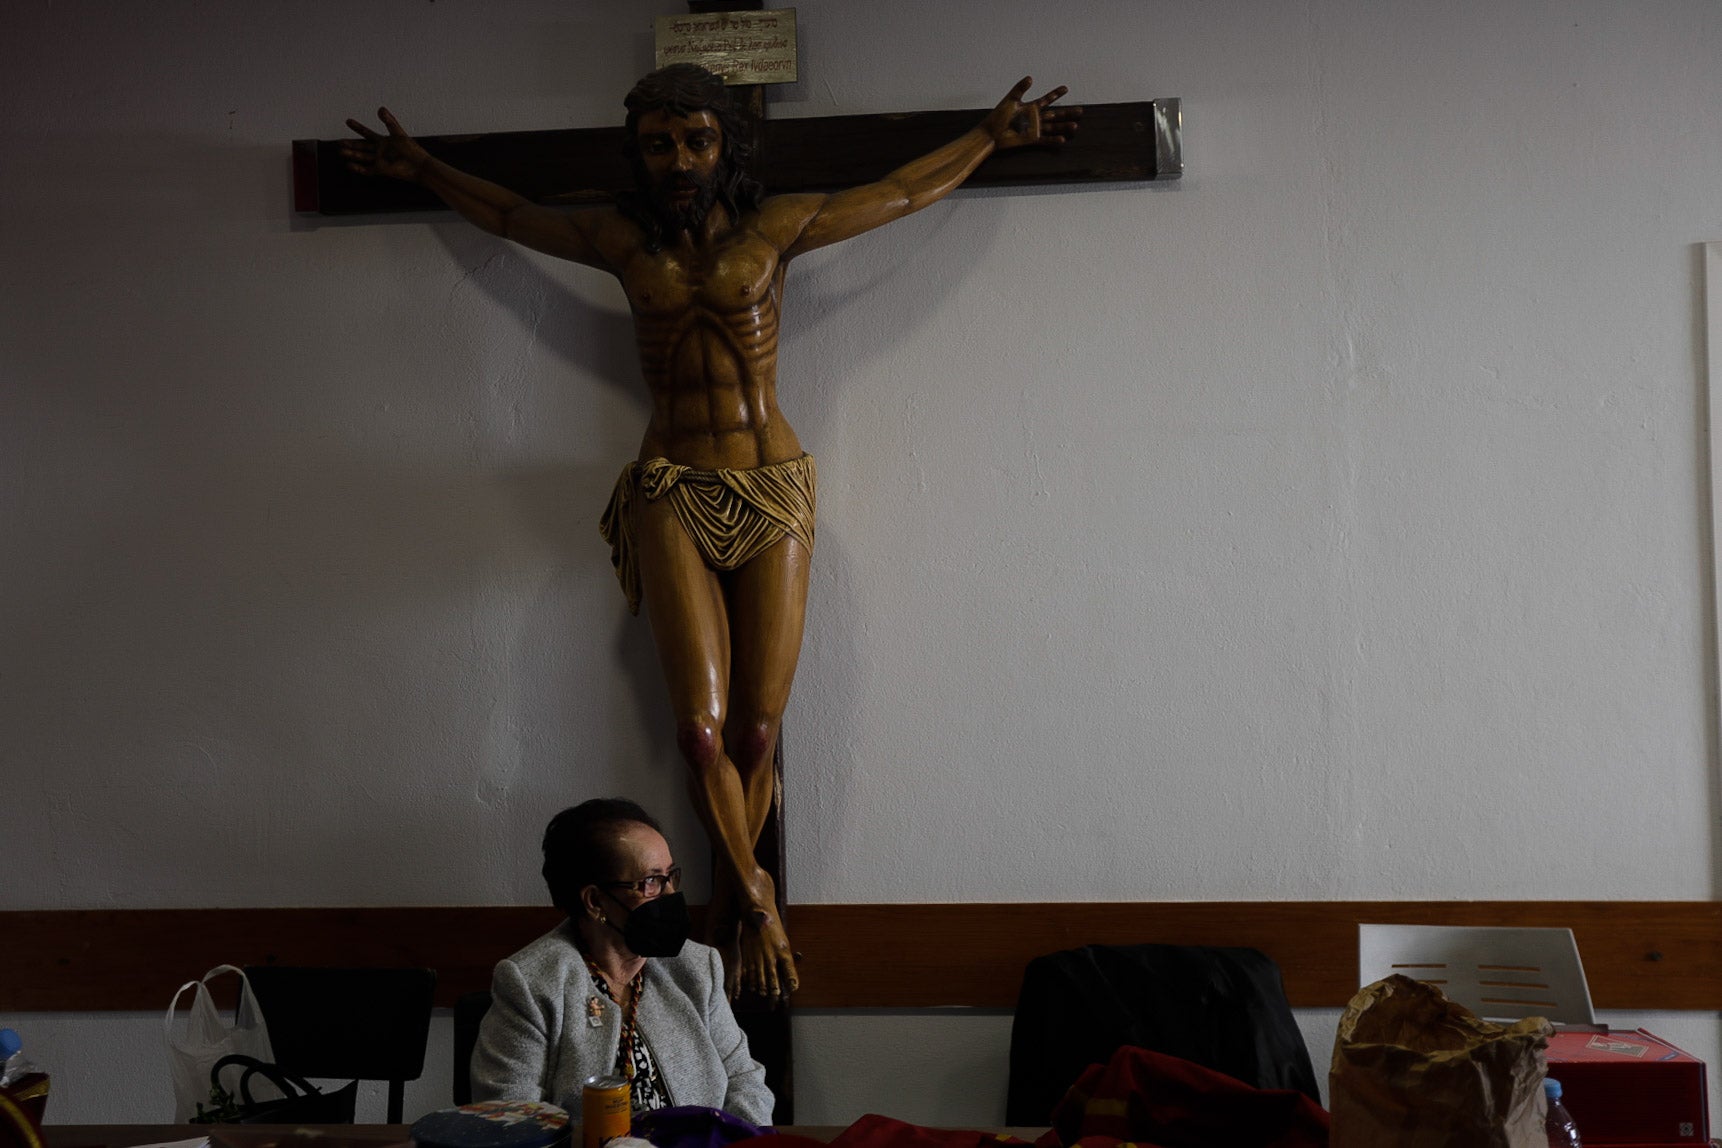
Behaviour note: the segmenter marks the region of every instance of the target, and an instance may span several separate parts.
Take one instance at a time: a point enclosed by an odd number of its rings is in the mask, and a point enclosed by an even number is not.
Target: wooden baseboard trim
[[[1274,957],[1283,971],[1288,998],[1295,1007],[1341,1007],[1357,986],[1356,927],[1360,923],[1565,926],[1574,929],[1598,1009],[1722,1011],[1722,902],[1576,902],[1570,901],[1306,902],[1217,902],[796,905],[785,916],[800,959],[802,987],[794,1003],[806,1008],[1012,1007],[1026,961],[1043,953],[1090,944],[1157,942],[1254,946]],[[558,923],[556,910],[539,907],[391,907],[361,908],[0,911],[0,1012],[153,1010],[164,1007],[176,986],[218,964],[416,965],[439,970],[438,1002],[447,1005],[463,992],[487,987],[494,962]]]

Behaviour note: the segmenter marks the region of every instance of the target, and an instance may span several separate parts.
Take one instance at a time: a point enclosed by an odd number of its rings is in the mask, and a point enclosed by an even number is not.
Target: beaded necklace
[[[626,1002],[619,1001],[611,991],[606,977],[591,959],[582,955],[595,984],[606,997],[619,1004],[622,1010],[622,1028],[619,1055],[625,1076],[632,1082],[635,1075],[634,1048],[637,1038],[637,1012],[644,985],[644,965],[626,986]],[[596,1026],[602,1007],[595,995],[588,1002],[589,1022]]]

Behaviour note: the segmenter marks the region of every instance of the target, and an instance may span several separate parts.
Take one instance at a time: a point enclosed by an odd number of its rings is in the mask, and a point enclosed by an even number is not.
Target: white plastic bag
[[[165,1034],[175,1100],[174,1122],[184,1124],[197,1114],[197,1104],[211,1105],[211,1068],[223,1056],[239,1052],[271,1064],[275,1060],[267,1029],[242,969],[229,965],[218,965],[199,980],[184,983],[170,1002],[165,1017]],[[234,1024],[228,1026],[217,1009],[206,985],[215,977],[229,972],[241,978],[241,991]],[[181,997],[189,988],[196,991],[182,1032],[176,1034],[175,1011]],[[265,1083],[253,1087],[253,1095],[260,1100],[278,1095]],[[237,1086],[238,1066],[232,1067],[233,1081],[224,1081],[230,1091]]]

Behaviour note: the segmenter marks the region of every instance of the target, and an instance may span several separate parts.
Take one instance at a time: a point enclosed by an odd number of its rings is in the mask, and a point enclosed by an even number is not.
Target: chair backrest
[[[1130,946],[1090,946],[1035,958],[1025,970],[1012,1027],[1005,1123],[1035,1127],[1049,1124],[1054,1107],[1089,1064],[1106,1062],[1117,1048],[1130,1045],[1178,1057],[1231,1076],[1257,1088],[1296,1089],[1319,1103],[1318,1085],[1303,1039],[1286,1000],[1278,966],[1256,949],[1146,944]]]
[[[472,1103],[471,1060],[477,1041],[480,1026],[493,1001],[491,992],[486,989],[464,994],[456,999],[453,1016],[453,1099],[456,1106]]]
[[[1486,1019],[1507,1022],[1539,1015],[1557,1023],[1594,1025],[1595,1015],[1575,940],[1569,928],[1475,927],[1359,924],[1359,984],[1366,985],[1396,973],[1437,986],[1449,998]]]
[[[277,1065],[299,1076],[385,1081],[389,1082],[388,1123],[400,1123],[405,1082],[422,1074],[436,982],[436,970],[417,968],[349,968],[250,966],[245,971],[269,1030]]]

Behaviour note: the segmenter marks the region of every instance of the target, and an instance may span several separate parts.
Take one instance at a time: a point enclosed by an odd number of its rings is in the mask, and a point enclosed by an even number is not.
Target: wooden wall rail
[[[1294,1007],[1341,1006],[1356,986],[1356,924],[1556,925],[1574,928],[1597,1008],[1722,1011],[1722,902],[1454,902],[1203,902],[792,906],[787,918],[801,957],[800,1008],[1012,1006],[1026,961],[1039,954],[1090,943],[1160,942],[1255,946],[1278,960]],[[462,992],[487,986],[493,962],[557,923],[555,910],[535,907],[394,907],[388,908],[194,909],[0,912],[0,1013],[43,1010],[150,1010],[164,1007],[174,988],[216,964],[424,965],[439,970],[439,1002],[446,1005]]]

